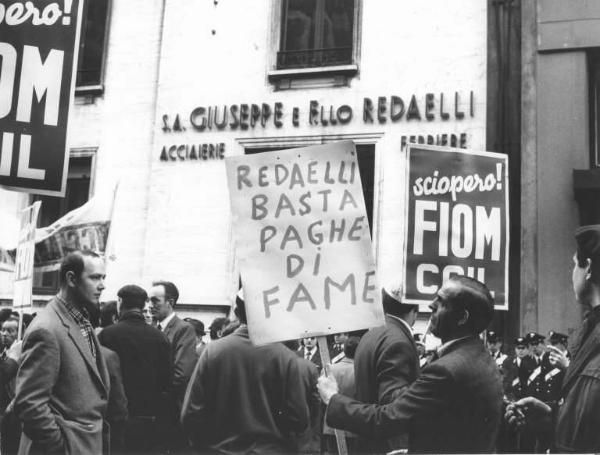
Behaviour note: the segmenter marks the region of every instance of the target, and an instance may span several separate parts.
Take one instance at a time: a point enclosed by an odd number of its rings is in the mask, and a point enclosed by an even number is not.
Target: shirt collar
[[[73,304],[64,299],[58,295],[56,297],[65,307],[68,313],[72,316],[76,323],[81,324],[85,323],[89,323],[89,321],[85,314],[77,307]]]
[[[171,314],[157,324],[160,326],[161,330],[164,330],[166,327],[175,316],[175,312],[172,312]]]
[[[411,326],[405,321],[401,318],[394,315],[388,313],[387,316],[401,322],[408,330],[411,335],[413,335],[413,331]]]

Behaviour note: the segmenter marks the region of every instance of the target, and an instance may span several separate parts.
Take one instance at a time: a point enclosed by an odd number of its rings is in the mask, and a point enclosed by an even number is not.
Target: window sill
[[[339,75],[354,76],[358,71],[358,65],[354,64],[347,65],[341,65],[325,67],[311,68],[300,68],[276,70],[272,70],[268,72],[268,77],[270,81],[274,81],[285,78],[306,77],[319,77],[333,75]]]
[[[103,84],[98,84],[100,85],[78,86],[75,89],[75,96],[98,96],[103,94],[104,88]]]

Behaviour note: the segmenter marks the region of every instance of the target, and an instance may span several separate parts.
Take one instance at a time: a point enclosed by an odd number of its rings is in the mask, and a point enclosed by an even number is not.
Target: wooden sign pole
[[[325,376],[329,376],[330,373],[329,368],[330,362],[331,362],[327,340],[325,336],[319,336],[317,338],[323,369]],[[347,455],[348,451],[344,432],[340,430],[334,429],[335,436],[339,455]]]

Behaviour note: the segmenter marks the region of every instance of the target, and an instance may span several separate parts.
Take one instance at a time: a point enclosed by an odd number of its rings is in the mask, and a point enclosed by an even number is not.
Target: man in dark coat
[[[419,373],[419,361],[418,354],[412,331],[418,312],[418,306],[401,303],[401,287],[397,285],[387,285],[382,290],[382,302],[385,315],[385,326],[371,329],[362,338],[355,353],[354,366],[356,389],[355,398],[361,402],[381,405],[390,403],[410,385],[415,381]],[[361,437],[357,443],[358,449],[367,452],[386,452],[394,449],[407,448],[406,438],[398,438],[392,442],[379,439],[369,439]]]
[[[165,335],[145,322],[143,310],[147,295],[144,289],[135,285],[126,285],[118,291],[120,306],[120,318],[118,323],[104,329],[99,336],[100,343],[116,352],[120,360],[125,393],[127,397],[129,416],[129,422],[125,429],[124,442],[126,450],[148,452],[164,444],[160,426],[164,420],[165,401],[171,382],[171,356],[170,345]]]
[[[508,407],[506,417],[512,423],[520,427],[533,428],[539,431],[547,431],[554,428],[554,450],[558,452],[600,452],[600,412],[600,332],[600,225],[581,226],[575,233],[577,250],[573,258],[574,263],[572,277],[573,287],[578,303],[582,305],[586,313],[582,326],[575,336],[573,345],[570,350],[572,359],[563,379],[561,395],[562,397],[558,404],[548,404],[533,397],[526,397]]]
[[[322,362],[320,353],[319,349],[317,345],[317,337],[307,337],[302,339],[302,345],[300,349],[296,352],[298,356],[303,358],[311,362],[316,366],[319,373],[321,372],[322,366]]]
[[[491,321],[493,313],[493,300],[486,286],[472,278],[455,276],[444,283],[432,304],[431,331],[443,341],[437,353],[438,358],[424,368],[416,381],[388,405],[366,404],[337,394],[337,384],[329,378],[319,378],[319,390],[322,398],[328,404],[326,420],[329,425],[359,433],[372,438],[388,438],[404,433],[408,435],[409,452],[442,453],[484,453],[493,452],[500,423],[502,402],[502,388],[498,368],[478,336]]]
[[[242,325],[230,335],[210,343],[205,348],[195,369],[186,393],[182,414],[182,421],[185,432],[195,448],[203,453],[209,451],[232,454],[258,453],[265,454],[278,454],[294,452],[298,449],[290,444],[308,429],[310,418],[305,386],[302,382],[298,359],[292,352],[280,343],[255,347],[249,339],[244,303],[239,296],[236,300],[236,313]]]
[[[530,355],[528,355],[527,344],[524,337],[515,338],[515,357],[507,357],[502,366],[503,374],[504,393],[508,400],[517,400],[527,395],[527,381],[536,366],[534,361]]]

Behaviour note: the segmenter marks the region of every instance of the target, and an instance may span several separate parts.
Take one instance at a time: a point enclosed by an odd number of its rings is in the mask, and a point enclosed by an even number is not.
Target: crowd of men
[[[544,336],[533,332],[514,340],[514,356],[502,352],[502,337],[488,330],[494,312],[492,295],[484,284],[467,277],[453,276],[440,287],[431,305],[430,331],[443,344],[428,353],[412,331],[419,307],[402,303],[400,285],[384,286],[381,291],[386,325],[361,332],[338,334],[331,338],[328,353],[321,352],[314,337],[256,347],[249,338],[243,290],[236,298],[234,321],[218,317],[209,328],[211,342],[204,343],[205,327],[201,321],[176,316],[179,294],[175,283],[157,280],[148,290],[132,284],[120,288],[117,301],[98,307],[105,276],[105,262],[93,252],[72,252],[61,263],[59,293],[34,317],[23,317],[24,340],[18,341],[20,316],[8,310],[0,312],[0,333],[4,350],[0,358],[0,452],[5,453],[58,453],[83,454],[120,453],[336,453],[343,445],[349,453],[417,452],[422,453],[461,453],[600,452],[600,433],[596,429],[600,419],[600,272],[600,225],[578,229],[573,268],[573,291],[586,312],[582,327],[573,334],[574,342],[567,348],[567,335],[550,332],[547,345]]]

